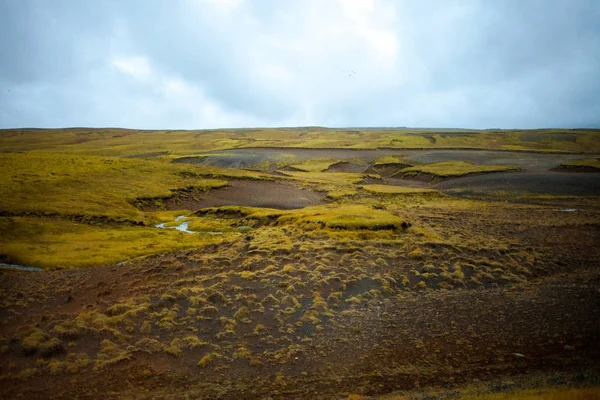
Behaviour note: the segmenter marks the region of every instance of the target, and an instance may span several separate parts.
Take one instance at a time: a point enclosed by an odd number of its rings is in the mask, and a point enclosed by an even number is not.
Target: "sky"
[[[0,128],[33,127],[119,127],[143,129],[191,129],[300,126],[361,127],[560,128],[600,127],[600,0],[80,0],[0,0]]]

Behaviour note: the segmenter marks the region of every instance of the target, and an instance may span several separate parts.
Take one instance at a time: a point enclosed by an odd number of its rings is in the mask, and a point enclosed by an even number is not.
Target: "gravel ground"
[[[459,194],[484,195],[499,191],[510,192],[523,192],[535,194],[543,194],[569,196],[600,196],[600,175],[588,173],[502,173],[475,175],[443,181],[434,187],[449,194]]]

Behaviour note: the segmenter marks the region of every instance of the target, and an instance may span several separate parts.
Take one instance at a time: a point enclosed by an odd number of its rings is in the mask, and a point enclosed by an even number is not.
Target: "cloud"
[[[120,126],[146,128],[191,128],[294,125],[492,127],[598,126],[600,122],[600,84],[596,78],[600,70],[600,5],[594,0],[519,1],[451,0],[404,1],[386,0],[172,0],[142,0],[89,2],[32,0],[25,2],[0,2],[0,126]]]
[[[342,13],[346,20],[342,29],[363,39],[377,58],[392,60],[397,56],[398,48],[398,41],[393,26],[395,19],[395,9],[389,4],[373,0],[337,0],[342,9]],[[381,25],[387,25],[387,27]]]
[[[142,81],[147,81],[151,77],[152,73],[147,59],[143,57],[135,56],[127,56],[123,57],[116,57],[111,61],[111,65],[119,71],[131,76],[137,80]]]
[[[225,12],[230,12],[234,10],[239,7],[242,2],[242,0],[200,0],[210,4],[215,7],[220,11]]]

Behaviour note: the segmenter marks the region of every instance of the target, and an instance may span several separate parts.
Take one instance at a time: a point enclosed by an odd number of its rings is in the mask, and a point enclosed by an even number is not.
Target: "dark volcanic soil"
[[[434,163],[448,161],[467,161],[475,164],[496,165],[513,165],[528,171],[541,171],[548,170],[568,160],[583,158],[579,155],[549,154],[517,152],[493,151],[444,150],[433,150],[429,151],[410,151],[406,159],[418,163]]]
[[[563,196],[600,196],[600,175],[585,173],[495,173],[469,176],[444,181],[436,185],[435,188],[452,195],[479,195],[484,196],[498,192],[544,194]]]
[[[326,193],[316,192],[293,183],[287,183],[276,181],[229,180],[229,186],[204,193],[170,199],[163,201],[164,207],[169,210],[187,210],[196,211],[202,208],[234,205],[239,206],[261,207],[283,209],[294,209],[324,203]]]
[[[365,172],[368,167],[368,165],[361,164],[349,162],[339,162],[332,165],[325,172],[340,172],[357,173],[361,173]]]
[[[478,164],[501,165],[514,165],[528,171],[541,171],[548,170],[566,161],[584,158],[597,157],[597,155],[549,154],[505,151],[467,150],[410,150],[388,149],[360,150],[340,149],[252,148],[225,150],[217,154],[213,152],[206,156],[200,154],[196,157],[189,157],[177,159],[172,162],[179,163],[198,163],[228,168],[247,168],[254,167],[264,162],[289,161],[299,162],[314,159],[338,159],[347,161],[361,159],[368,164],[380,157],[391,155],[404,157],[408,161],[419,163],[433,163],[445,161],[468,161]]]

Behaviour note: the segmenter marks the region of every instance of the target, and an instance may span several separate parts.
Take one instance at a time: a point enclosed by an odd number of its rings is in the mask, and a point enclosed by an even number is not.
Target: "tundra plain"
[[[443,398],[600,399],[600,130],[546,130],[343,129],[309,128],[146,131],[119,129],[14,129],[0,132],[0,398],[271,399],[418,399]]]

